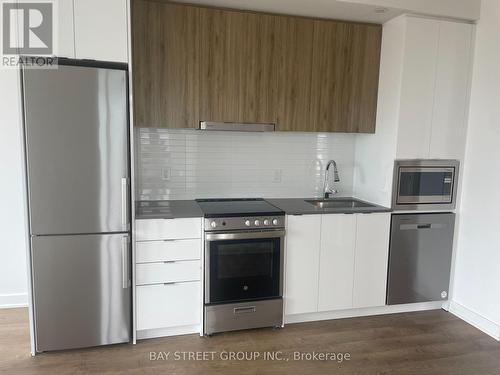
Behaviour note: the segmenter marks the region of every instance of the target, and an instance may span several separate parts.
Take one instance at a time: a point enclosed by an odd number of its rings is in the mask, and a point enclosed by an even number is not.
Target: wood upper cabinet
[[[132,3],[132,36],[133,50],[132,57],[133,61],[135,126],[142,127],[189,128],[197,128],[199,124],[199,61],[200,57],[199,40],[199,15],[200,9],[196,7],[151,1],[135,0]]]
[[[382,26],[378,25],[362,24],[192,6],[152,0],[133,0],[132,19],[135,126],[147,127],[188,128],[199,127],[199,121],[257,122],[272,122],[277,124],[277,130],[316,132],[375,132],[375,124]]]
[[[309,131],[310,119],[311,76],[313,43],[313,27],[314,23],[312,19],[282,16],[278,18],[277,22],[279,46],[277,52],[279,57],[278,64],[278,81],[277,130],[284,131]]]
[[[375,132],[375,126],[381,42],[381,27],[377,25],[372,25],[316,20],[314,24],[313,49],[312,67],[311,71],[310,122],[308,126],[310,131],[341,132]]]
[[[201,36],[200,85],[200,121],[256,122],[277,122],[277,76],[278,70],[276,48],[276,21],[277,17],[269,15],[207,8],[201,8],[200,13]]]

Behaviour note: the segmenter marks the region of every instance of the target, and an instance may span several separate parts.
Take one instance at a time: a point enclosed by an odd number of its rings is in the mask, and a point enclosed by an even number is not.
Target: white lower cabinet
[[[182,326],[190,326],[200,324],[200,281],[169,284],[163,284],[138,286],[136,290],[137,302],[137,329],[140,330],[177,327]]]
[[[184,239],[182,240],[155,241],[137,242],[136,251],[136,263],[160,262],[186,260],[200,259],[201,253],[201,244],[200,239]]]
[[[373,213],[371,214],[336,214],[287,216],[287,236],[285,278],[285,313],[289,315],[381,306],[385,305],[390,226],[390,213]]]
[[[136,220],[135,268],[136,302],[136,327],[139,338],[157,337],[169,335],[198,332],[201,321],[202,296],[201,291],[201,248],[202,218],[180,218],[178,219],[162,219]]]
[[[387,274],[390,228],[390,214],[384,213],[375,213],[367,215],[358,215],[357,219],[354,275],[353,308],[381,306],[385,305],[386,297]]]
[[[340,215],[322,215],[321,230],[321,246],[319,264],[319,288],[318,311],[326,311],[351,308],[353,304],[353,288],[355,249],[356,215]]]
[[[285,314],[295,314],[312,312],[317,311],[318,287],[318,279],[319,271],[318,267],[320,248],[320,239],[321,215],[305,215],[301,216],[287,216],[287,223],[285,261]]]
[[[137,264],[136,269],[136,285],[140,285],[162,283],[168,283],[186,281],[200,281],[200,273],[201,267],[200,260],[190,260],[188,261],[179,261],[155,263]]]

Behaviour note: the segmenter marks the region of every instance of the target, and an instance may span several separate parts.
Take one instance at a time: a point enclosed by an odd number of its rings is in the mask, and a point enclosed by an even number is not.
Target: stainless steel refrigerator
[[[30,239],[30,257],[35,344],[37,352],[128,342],[131,337],[130,231],[128,112],[127,65],[73,60],[61,60],[57,69],[35,69],[22,66],[21,73],[22,80]]]

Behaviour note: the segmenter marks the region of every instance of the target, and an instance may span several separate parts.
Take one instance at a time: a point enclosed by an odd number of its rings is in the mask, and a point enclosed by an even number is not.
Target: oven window
[[[209,279],[210,303],[240,301],[256,299],[274,298],[280,296],[280,238],[266,239],[225,240],[209,242]]]
[[[405,197],[432,196],[450,196],[451,194],[453,174],[452,172],[444,171],[406,171],[402,170],[400,174],[399,196]]]

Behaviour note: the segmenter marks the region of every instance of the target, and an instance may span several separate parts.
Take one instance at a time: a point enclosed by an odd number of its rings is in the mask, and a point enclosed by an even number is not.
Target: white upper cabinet
[[[472,25],[463,23],[442,21],[440,24],[439,53],[436,68],[436,79],[433,110],[432,131],[430,141],[430,158],[448,158],[459,159],[463,158],[465,147],[467,116],[469,81],[471,66]]]
[[[439,23],[433,20],[417,18],[409,18],[407,23],[405,53],[403,63],[403,78],[401,88],[399,129],[398,150],[397,148],[398,158],[421,158],[426,157],[429,151],[429,145],[431,133],[433,100],[434,96],[436,61],[438,46]]]
[[[55,46],[54,55],[59,57],[74,58],[75,56],[74,31],[74,17],[73,19],[74,11],[73,0],[56,0],[55,4],[56,8],[57,26],[57,32],[55,35]]]
[[[416,158],[462,158],[464,151],[469,80],[470,76],[471,48],[473,25],[466,23],[411,17],[406,17],[406,22],[399,117],[397,151],[397,159]]]
[[[325,311],[351,308],[353,304],[352,295],[354,272],[355,239],[356,227],[356,215],[331,214],[333,215],[322,215],[321,230],[321,244],[319,270],[319,288],[318,311]]]
[[[386,297],[387,272],[388,262],[389,243],[390,227],[390,213],[375,213],[371,214],[357,214],[356,244],[354,274],[353,307],[357,308],[383,306],[385,305]]]
[[[285,310],[286,314],[295,314],[317,312],[318,296],[318,285],[321,223],[321,215],[304,215],[302,216],[287,216],[287,221],[285,269]]]
[[[127,0],[74,0],[75,44],[75,50],[76,58],[83,59],[89,59],[122,62],[127,62],[128,58],[127,37]]]

